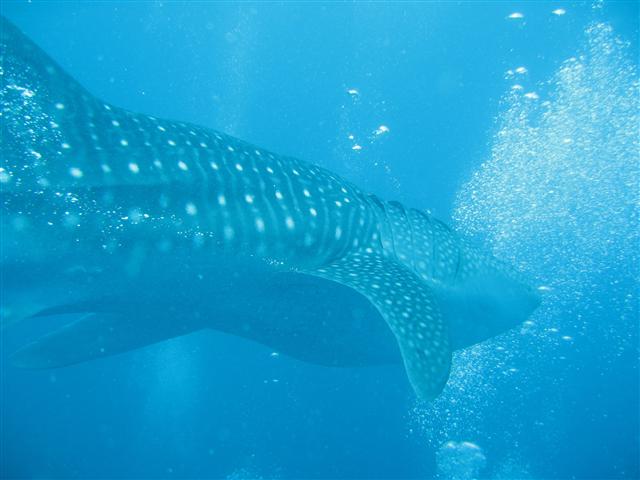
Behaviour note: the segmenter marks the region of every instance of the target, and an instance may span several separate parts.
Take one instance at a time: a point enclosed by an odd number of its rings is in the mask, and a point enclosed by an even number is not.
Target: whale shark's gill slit
[[[415,258],[416,242],[414,232],[414,224],[411,220],[409,211],[401,205],[402,207],[402,213],[405,219],[406,228],[409,234],[408,244],[410,247],[408,254],[408,261],[411,268],[415,273],[416,269]]]
[[[437,243],[436,235],[436,231],[435,222],[430,221],[433,219],[429,218],[429,223],[431,239],[431,243],[432,249],[431,247],[430,276],[431,278],[435,278],[436,272],[436,241]]]
[[[355,208],[348,208],[347,213],[345,217],[345,221],[340,225],[337,228],[341,229],[341,235],[343,239],[343,244],[342,248],[338,252],[337,256],[341,257],[348,253],[349,250],[353,248],[352,238],[358,238],[357,236],[353,235],[356,218],[357,213]]]
[[[388,201],[386,205],[394,241],[394,250],[395,254],[400,261],[411,268],[414,267],[412,259],[413,255],[412,251],[413,247],[411,223],[404,206],[398,202],[394,201]]]
[[[393,230],[389,214],[388,209],[382,201],[376,195],[372,195],[368,197],[371,202],[372,200],[379,218],[378,220],[380,232],[380,243],[382,247],[389,255],[396,255],[394,241]]]

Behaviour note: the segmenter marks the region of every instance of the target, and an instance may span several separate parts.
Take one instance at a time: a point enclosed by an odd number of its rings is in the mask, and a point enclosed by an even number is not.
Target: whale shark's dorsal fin
[[[452,354],[449,338],[449,333],[432,290],[412,272],[394,260],[377,253],[364,250],[349,255],[308,273],[329,279],[351,287],[366,297],[376,308],[387,323],[397,340],[409,380],[416,393],[421,399],[430,400],[436,397],[442,390],[449,376]]]

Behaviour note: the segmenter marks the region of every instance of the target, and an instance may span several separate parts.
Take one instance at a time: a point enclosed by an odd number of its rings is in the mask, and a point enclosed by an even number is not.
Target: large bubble
[[[486,465],[486,458],[479,446],[471,442],[465,441],[460,442],[452,441],[448,441],[441,446],[436,454],[436,460],[438,471],[438,478],[449,480],[460,480],[475,479]]]

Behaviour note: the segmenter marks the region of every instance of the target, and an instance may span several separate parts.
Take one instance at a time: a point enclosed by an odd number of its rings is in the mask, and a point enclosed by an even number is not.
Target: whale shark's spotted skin
[[[234,248],[257,249],[263,254],[279,257],[306,257],[311,250],[319,263],[373,237],[374,219],[361,192],[325,170],[294,159],[278,156],[218,132],[179,122],[171,122],[129,112],[99,101],[73,82],[54,63],[46,64],[37,77],[19,65],[5,64],[16,77],[4,78],[15,87],[2,89],[5,105],[23,103],[23,110],[5,109],[5,120],[10,131],[8,149],[19,153],[14,160],[3,163],[3,187],[12,193],[59,190],[74,194],[94,187],[113,195],[120,187],[133,186],[155,187],[156,198],[145,198],[145,204],[130,204],[122,216],[135,223],[174,222],[186,230],[206,232],[205,238]],[[38,114],[37,137],[34,141],[21,135],[26,114],[36,110]],[[72,212],[66,215],[92,214],[96,217],[112,199],[107,195],[103,200],[96,198],[95,210],[88,212]],[[112,222],[112,215],[106,211],[106,223]],[[30,44],[26,44],[34,54],[38,53]],[[78,203],[78,208],[86,208],[86,203]]]
[[[208,326],[283,347],[293,355],[332,365],[325,353],[342,348],[337,364],[360,363],[398,355],[384,346],[388,339],[378,317],[382,317],[395,337],[412,385],[421,398],[434,398],[448,379],[452,349],[475,343],[520,321],[536,306],[536,297],[499,263],[466,245],[443,223],[420,211],[377,199],[320,167],[279,155],[207,128],[130,112],[100,100],[90,94],[5,19],[1,19],[2,137],[0,168],[3,287],[2,313],[4,317],[69,313],[83,314],[73,323],[34,342],[16,354],[16,362],[25,366],[58,366],[123,351]],[[328,324],[325,317],[339,299],[358,306],[368,319],[361,321],[353,309],[331,314]],[[245,292],[247,300],[242,306],[226,301],[228,290]],[[21,306],[25,284],[34,286],[29,308]],[[160,305],[167,312],[150,320],[145,312]],[[291,274],[312,276],[315,282],[288,279]],[[366,304],[348,292],[358,292],[371,303]],[[297,338],[309,343],[307,347],[293,344]],[[370,351],[363,347],[368,341],[377,347]],[[251,303],[253,296],[264,299],[258,304]]]

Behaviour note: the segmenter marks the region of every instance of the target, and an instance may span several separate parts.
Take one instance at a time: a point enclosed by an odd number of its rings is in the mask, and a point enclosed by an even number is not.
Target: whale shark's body
[[[420,397],[431,399],[441,391],[449,375],[452,350],[474,344],[520,323],[537,306],[538,298],[512,271],[468,245],[444,224],[426,213],[369,195],[325,169],[273,153],[212,130],[185,123],[159,119],[121,109],[92,96],[8,21],[1,19],[2,84],[1,209],[2,312],[4,319],[73,314],[74,321],[24,347],[14,355],[14,363],[27,367],[62,366],[139,347],[204,328],[213,328],[259,341],[299,359],[327,365],[365,365],[403,360],[412,386]]]

